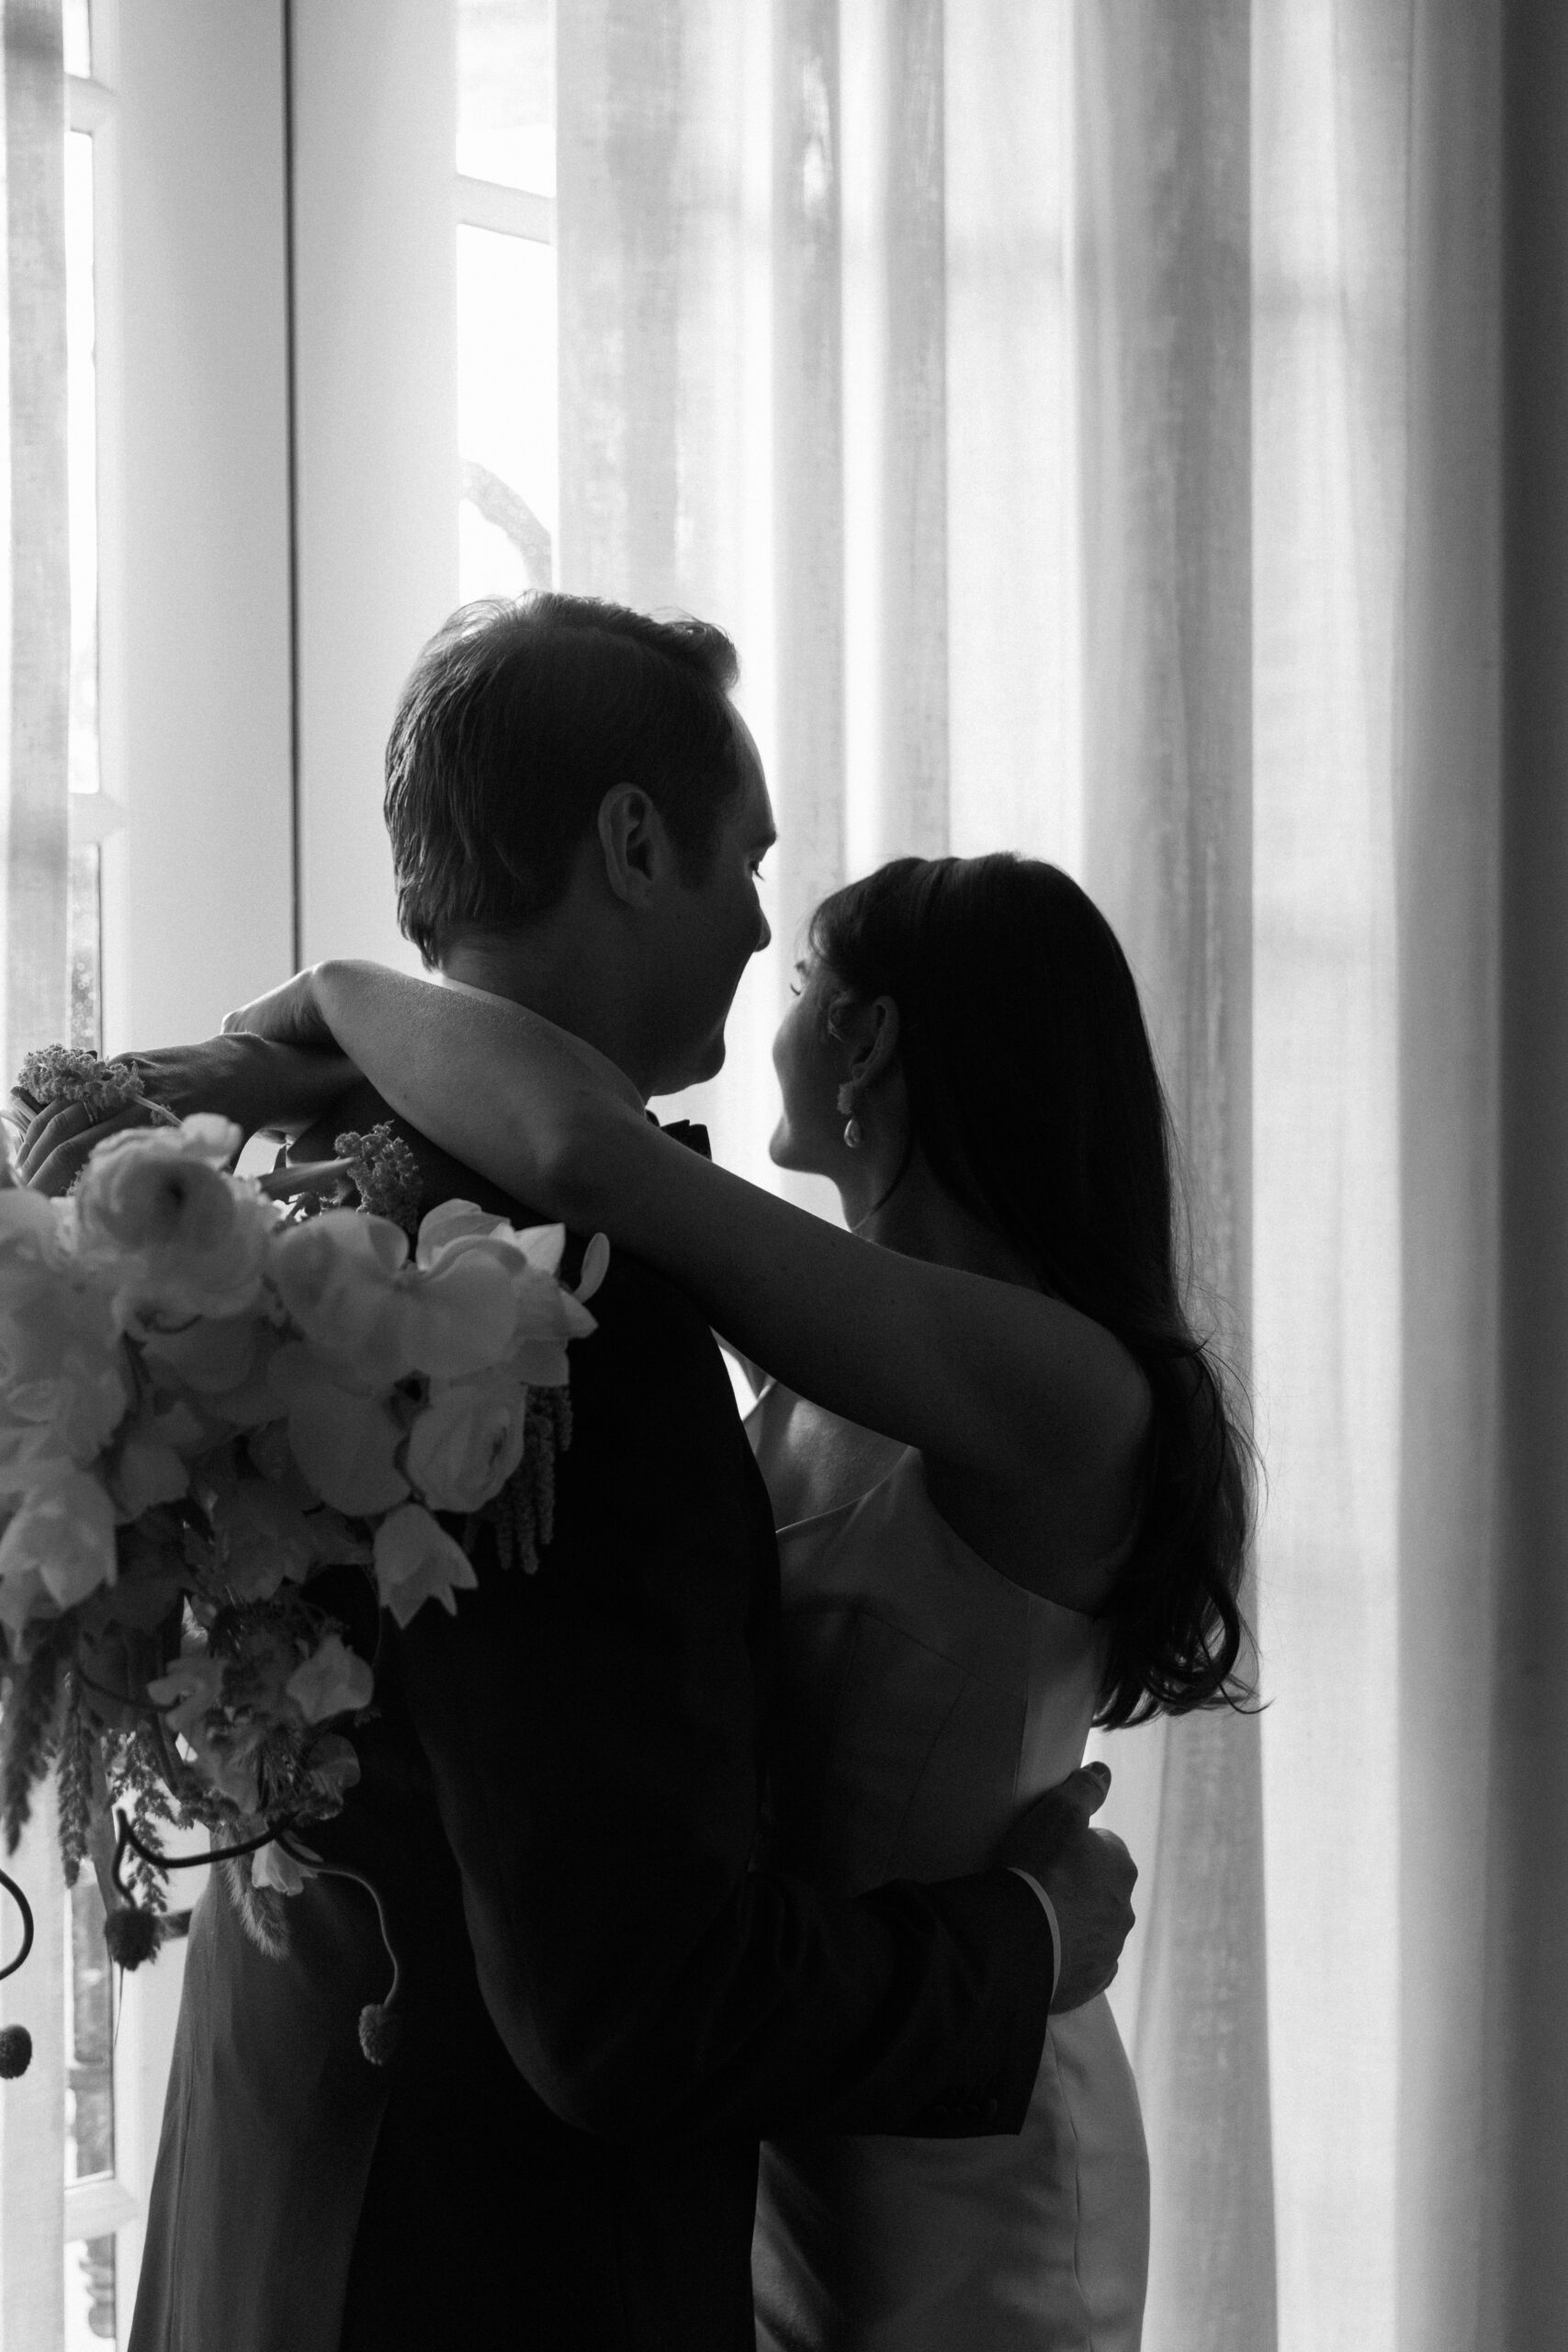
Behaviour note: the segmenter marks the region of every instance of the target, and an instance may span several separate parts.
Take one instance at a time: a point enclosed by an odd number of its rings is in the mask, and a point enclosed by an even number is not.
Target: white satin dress
[[[1033,1595],[985,1564],[942,1519],[927,1497],[919,1453],[910,1449],[857,1500],[780,1529],[784,1607],[783,1743],[771,1809],[769,1860],[850,1894],[899,1877],[932,1882],[987,1868],[1004,1832],[1027,1805],[1081,1762],[1100,1672],[1103,1636],[1087,1615]],[[1106,1998],[1052,2019],[1022,2132],[968,2140],[865,2137],[797,2139],[763,2145],[753,2259],[759,2352],[1138,2352],[1147,2264],[1149,2172],[1135,2085]],[[751,1430],[766,1472],[766,1416],[757,1414]]]

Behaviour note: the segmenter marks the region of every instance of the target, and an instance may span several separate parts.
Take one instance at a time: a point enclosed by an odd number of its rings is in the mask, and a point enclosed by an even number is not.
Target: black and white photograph
[[[1568,12],[1560,0],[0,0],[0,2352],[1556,2352],[1568,2342]]]

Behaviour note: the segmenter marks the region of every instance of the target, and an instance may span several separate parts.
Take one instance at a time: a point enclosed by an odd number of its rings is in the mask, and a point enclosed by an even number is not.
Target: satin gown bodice
[[[985,1870],[1018,1814],[1081,1762],[1103,1661],[1103,1632],[1089,1617],[1036,1596],[984,1563],[934,1510],[912,1449],[854,1500],[781,1529],[784,1684],[768,1828],[768,1861],[848,1894],[899,1878],[935,1882]],[[764,2146],[753,2268],[761,2352],[1136,2352],[1147,2249],[1147,2166],[1135,2087],[1104,1996],[1053,2019],[1022,2133],[971,2139],[803,2138]],[[770,1416],[753,1416],[753,1440],[767,1474]]]

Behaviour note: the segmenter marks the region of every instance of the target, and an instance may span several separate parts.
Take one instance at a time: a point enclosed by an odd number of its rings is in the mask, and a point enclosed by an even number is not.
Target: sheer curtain
[[[801,918],[823,888],[889,854],[1019,845],[1076,871],[1114,919],[1140,974],[1184,1145],[1207,1311],[1254,1391],[1268,1477],[1255,1594],[1268,1711],[1117,1736],[1111,1808],[1143,1862],[1141,1920],[1115,1995],[1145,2102],[1156,2178],[1150,2352],[1483,2352],[1544,2346],[1568,2309],[1564,1623],[1568,1532],[1568,797],[1566,794],[1568,22],[1541,0],[578,0],[559,13],[563,585],[713,614],[734,628],[781,817],[775,954],[750,980],[710,1114],[727,1157],[761,1170],[770,1113],[765,1046]]]
[[[67,733],[70,630],[67,526],[63,72],[60,0],[5,0],[0,16],[0,118],[4,126],[4,277],[0,299],[5,465],[0,476],[0,740],[4,748],[4,1048],[10,1073],[28,1045],[68,1035],[67,944],[68,826]],[[42,2059],[27,2077],[0,2086],[0,2352],[54,2342],[63,2329],[61,2192],[63,2171],[62,1920],[60,1905],[39,1905],[39,1939],[27,1970],[0,1986],[0,2022],[26,2021]],[[27,1835],[17,1873],[31,1888],[57,1886],[51,1805],[43,1805]],[[16,1921],[8,1902],[0,1932],[0,1960],[16,1952]]]

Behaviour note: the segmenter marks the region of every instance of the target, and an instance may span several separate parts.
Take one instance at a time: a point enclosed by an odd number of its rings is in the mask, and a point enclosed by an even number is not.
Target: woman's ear
[[[848,1078],[858,1091],[874,1086],[894,1066],[897,1057],[900,1027],[898,1011],[895,1001],[884,995],[856,1009],[856,1017],[847,1040],[851,1048]]]

